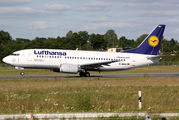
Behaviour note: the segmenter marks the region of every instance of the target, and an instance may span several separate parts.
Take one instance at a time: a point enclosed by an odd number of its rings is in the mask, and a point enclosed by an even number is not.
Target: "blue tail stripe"
[[[132,49],[124,51],[122,52],[125,53],[131,53],[146,54],[153,55],[157,55],[159,48],[163,35],[165,27],[165,25],[163,25],[159,24],[145,39],[137,48]]]

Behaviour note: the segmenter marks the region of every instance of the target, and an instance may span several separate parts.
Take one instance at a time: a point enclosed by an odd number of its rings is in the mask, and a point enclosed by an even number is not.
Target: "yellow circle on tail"
[[[153,36],[150,37],[148,41],[149,45],[153,47],[155,47],[159,44],[159,40],[158,37],[153,35]]]

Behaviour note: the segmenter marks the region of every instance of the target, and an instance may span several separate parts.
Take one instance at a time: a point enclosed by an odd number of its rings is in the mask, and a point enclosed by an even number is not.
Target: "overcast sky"
[[[3,30],[9,32],[13,39],[18,38],[22,38],[33,39],[36,37],[46,37],[44,38],[52,37],[56,38],[57,36],[64,37],[68,31],[72,30],[73,32],[86,31],[90,34],[92,33],[99,34],[105,34],[109,28],[115,31],[119,38],[122,36],[126,36],[126,38],[136,40],[140,35],[149,33],[159,24],[166,24],[166,28],[163,36],[167,39],[175,38],[173,39],[179,40],[179,0],[0,0],[0,30]]]

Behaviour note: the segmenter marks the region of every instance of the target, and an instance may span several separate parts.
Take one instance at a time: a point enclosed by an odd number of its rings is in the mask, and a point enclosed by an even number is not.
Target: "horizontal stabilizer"
[[[159,58],[171,56],[175,56],[175,54],[170,54],[168,55],[164,55],[158,56],[146,57],[149,58]]]

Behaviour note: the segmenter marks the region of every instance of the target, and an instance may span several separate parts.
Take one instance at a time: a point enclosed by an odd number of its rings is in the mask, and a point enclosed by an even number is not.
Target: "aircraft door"
[[[133,57],[131,59],[131,65],[134,66],[136,65],[136,59],[137,58]]]
[[[31,52],[27,52],[27,61],[32,61],[32,53]]]

